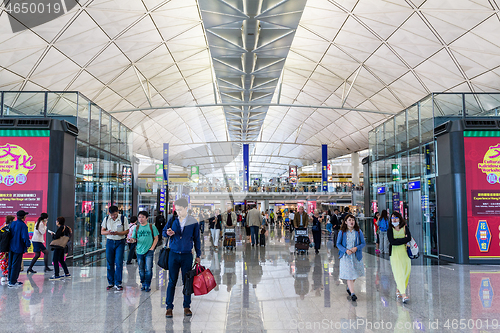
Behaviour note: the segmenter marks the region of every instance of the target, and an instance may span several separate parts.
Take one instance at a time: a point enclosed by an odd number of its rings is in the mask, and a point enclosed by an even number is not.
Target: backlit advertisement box
[[[464,131],[464,146],[467,198],[468,242],[470,259],[500,259],[500,241],[499,237],[500,225],[500,131]]]
[[[47,211],[47,197],[50,131],[46,130],[0,130],[0,225],[4,225],[6,215],[16,216],[17,211],[24,210],[29,213],[25,220],[31,239],[35,226],[36,220],[41,213]],[[33,250],[31,246],[24,258],[33,258]],[[55,220],[55,217],[48,217]]]

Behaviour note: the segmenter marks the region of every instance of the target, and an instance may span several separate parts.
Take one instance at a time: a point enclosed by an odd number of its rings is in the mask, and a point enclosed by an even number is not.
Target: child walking
[[[348,214],[345,218],[341,226],[337,241],[337,246],[339,250],[340,268],[339,278],[342,279],[347,280],[347,293],[351,296],[351,300],[354,302],[358,299],[355,293],[354,284],[355,280],[365,274],[362,258],[362,248],[366,245],[365,243],[364,236],[355,218],[352,214]]]

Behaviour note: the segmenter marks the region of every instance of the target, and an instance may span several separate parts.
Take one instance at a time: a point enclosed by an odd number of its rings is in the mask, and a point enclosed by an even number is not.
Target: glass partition
[[[4,92],[3,111],[3,117],[9,117],[32,116],[43,117],[45,114],[45,102],[46,92]]]
[[[80,95],[78,99],[77,124],[79,132],[78,139],[89,143],[89,134],[90,112],[90,103],[87,99]]]
[[[89,143],[93,145],[98,146],[100,145],[100,136],[101,136],[100,132],[101,112],[100,108],[96,105],[95,104],[91,104],[90,126],[90,128]]]
[[[416,147],[420,144],[419,123],[419,108],[418,104],[412,106],[407,110],[408,128],[408,148]]]
[[[499,94],[465,94],[464,97],[465,98],[466,114],[467,117],[482,117],[499,116],[500,98]]]
[[[397,152],[406,149],[408,140],[407,134],[408,134],[406,118],[406,110],[405,110],[394,117],[395,125],[395,151]]]
[[[385,128],[384,126],[385,132],[385,150],[386,156],[394,155],[395,151],[395,145],[394,124],[394,117],[393,117],[385,123]]]
[[[47,94],[47,116],[70,116],[77,117],[78,101],[78,94],[74,92],[64,93],[56,93],[52,92]]]
[[[420,102],[420,142],[423,143],[428,142],[433,140],[434,128],[434,120],[433,109],[432,96],[428,97]]]

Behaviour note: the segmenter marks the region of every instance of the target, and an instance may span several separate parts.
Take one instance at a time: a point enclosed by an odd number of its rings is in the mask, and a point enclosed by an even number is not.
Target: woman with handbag
[[[65,226],[65,217],[58,217],[56,221],[56,225],[58,228],[55,234],[53,234],[53,240],[50,244],[53,251],[54,251],[53,258],[54,269],[55,275],[49,278],[49,280],[58,280],[64,277],[71,277],[64,259],[64,252],[71,235],[71,229]],[[65,274],[64,276],[59,276],[59,264],[61,264]]]
[[[52,271],[49,266],[48,259],[48,255],[49,253],[44,244],[44,237],[46,233],[47,229],[46,225],[48,220],[48,213],[42,213],[35,224],[35,228],[33,232],[32,242],[33,248],[33,252],[36,254],[33,258],[27,271],[27,273],[31,273],[35,274],[37,272],[32,269],[35,264],[40,257],[42,252],[44,255],[44,261],[45,267],[44,272]],[[49,230],[49,234],[53,232]]]
[[[319,251],[321,243],[321,222],[324,218],[318,214],[320,213],[319,209],[315,209],[314,211],[313,220],[312,230],[314,245],[316,255],[317,254],[319,254]]]
[[[412,237],[405,220],[399,212],[394,211],[391,216],[391,224],[388,229],[387,236],[390,244],[389,249],[390,261],[393,274],[397,287],[396,295],[398,299],[402,298],[403,303],[409,303],[409,298],[406,293],[411,269],[411,262],[407,252],[406,244],[411,241]]]

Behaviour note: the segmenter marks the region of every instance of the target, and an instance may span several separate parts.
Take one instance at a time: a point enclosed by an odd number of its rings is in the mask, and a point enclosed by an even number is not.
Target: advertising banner
[[[499,237],[500,219],[500,131],[464,131],[464,146],[466,181],[469,259],[500,259],[500,241]]]
[[[191,166],[191,173],[190,178],[191,176],[191,181],[196,182],[200,181],[199,180],[199,166]]]
[[[169,174],[169,143],[164,143],[163,146],[163,179],[164,183],[162,183],[166,186],[168,186]]]
[[[399,192],[395,192],[394,194],[393,192],[393,211],[396,211],[401,212],[400,207],[400,194]]]
[[[327,166],[328,154],[327,145],[323,143],[322,148],[322,191],[327,193],[328,189],[328,171]]]
[[[292,184],[297,184],[297,166],[289,166],[289,183]]]
[[[35,223],[40,214],[47,211],[47,198],[50,130],[0,130],[0,227],[8,214],[16,216],[17,211],[24,210],[29,213],[25,220],[31,238],[33,234]],[[31,246],[23,258],[31,258],[34,254]]]
[[[168,211],[168,195],[169,173],[169,143],[164,143],[163,146],[163,186],[160,186],[160,204],[160,209],[162,212],[166,210]],[[163,196],[163,202],[161,202],[162,201],[161,196]]]
[[[249,191],[249,144],[243,144],[243,174],[244,172],[243,181],[243,191]]]

